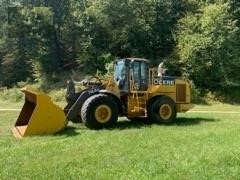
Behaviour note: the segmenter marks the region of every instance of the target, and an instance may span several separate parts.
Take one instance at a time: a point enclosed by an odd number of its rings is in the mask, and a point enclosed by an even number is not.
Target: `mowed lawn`
[[[10,132],[19,113],[15,111],[0,111],[0,180],[21,179],[85,179],[137,179],[135,180],[145,179],[239,179],[240,173],[240,106],[218,104],[209,106],[205,105],[199,105],[194,108],[192,112],[178,115],[177,122],[171,125],[146,125],[142,123],[130,122],[122,118],[113,129],[96,131],[90,130],[81,125],[77,125],[69,124],[67,128],[62,132],[56,135],[28,137],[29,138],[15,139]],[[42,125],[47,126],[43,121]]]

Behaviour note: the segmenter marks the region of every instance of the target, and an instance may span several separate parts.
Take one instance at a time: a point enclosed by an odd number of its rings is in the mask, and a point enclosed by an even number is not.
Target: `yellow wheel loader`
[[[149,60],[138,58],[126,58],[124,59],[117,59],[114,63],[114,75],[107,80],[103,80],[98,77],[93,77],[80,83],[87,88],[78,92],[75,91],[76,84],[72,80],[68,81],[66,97],[67,105],[63,110],[53,103],[47,95],[32,90],[27,88],[23,89],[25,96],[25,102],[23,107],[12,131],[15,137],[20,137],[32,135],[53,134],[65,128],[68,121],[83,123],[90,129],[98,129],[110,127],[116,123],[119,116],[124,116],[131,120],[145,119],[148,123],[152,122],[166,124],[173,122],[176,118],[177,112],[185,112],[192,108],[190,101],[190,86],[188,82],[171,76],[166,76],[163,74],[162,65],[157,68],[149,68]]]

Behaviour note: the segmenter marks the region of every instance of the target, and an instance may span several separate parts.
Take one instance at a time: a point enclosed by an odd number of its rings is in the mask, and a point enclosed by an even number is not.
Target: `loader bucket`
[[[13,135],[16,137],[21,137],[34,135],[38,135],[53,134],[61,130],[67,125],[67,121],[64,113],[62,109],[51,101],[51,98],[47,95],[43,93],[39,93],[29,88],[23,88],[21,91],[25,93],[25,102],[23,106],[13,129],[12,130]]]

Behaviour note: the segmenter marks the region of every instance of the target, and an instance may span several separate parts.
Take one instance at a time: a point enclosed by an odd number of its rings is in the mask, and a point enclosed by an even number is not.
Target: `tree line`
[[[10,87],[21,81],[34,82],[40,82],[50,81],[64,72],[80,71],[87,73],[106,72],[106,65],[111,62],[117,57],[140,57],[149,59],[152,65],[157,65],[163,60],[172,74],[177,76],[181,75],[190,80],[200,90],[226,93],[237,92],[240,84],[240,2],[236,0],[57,0],[0,0],[0,86]]]

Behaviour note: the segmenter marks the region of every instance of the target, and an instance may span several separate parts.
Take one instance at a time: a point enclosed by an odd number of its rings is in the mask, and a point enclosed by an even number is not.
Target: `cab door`
[[[132,90],[142,91],[146,91],[148,87],[148,63],[144,61],[139,61],[135,60],[131,62],[131,79],[133,83],[133,88]]]

